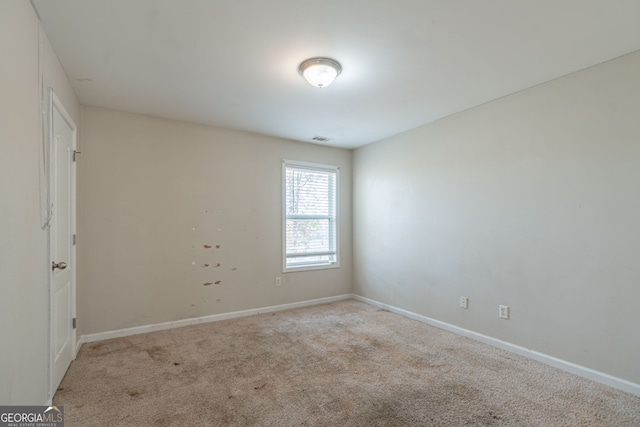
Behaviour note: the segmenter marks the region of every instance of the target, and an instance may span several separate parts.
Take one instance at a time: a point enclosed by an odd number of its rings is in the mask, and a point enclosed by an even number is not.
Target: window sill
[[[307,266],[293,267],[287,267],[283,268],[283,273],[288,273],[306,271],[321,270],[338,268],[340,267],[339,263],[335,262],[337,263],[325,264],[311,265]]]

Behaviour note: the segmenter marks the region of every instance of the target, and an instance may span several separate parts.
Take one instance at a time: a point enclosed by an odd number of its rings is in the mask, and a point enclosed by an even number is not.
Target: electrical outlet
[[[506,319],[508,320],[509,318],[510,313],[509,306],[503,305],[499,305],[499,318]]]
[[[468,298],[466,297],[460,297],[460,299],[459,304],[460,308],[468,309]]]
[[[280,285],[281,287],[281,277],[276,277],[275,280],[275,286],[279,287]]]

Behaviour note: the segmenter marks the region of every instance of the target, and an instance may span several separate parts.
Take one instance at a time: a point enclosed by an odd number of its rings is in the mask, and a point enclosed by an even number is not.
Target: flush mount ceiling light
[[[299,73],[312,85],[319,88],[322,88],[330,85],[341,72],[341,65],[336,61],[329,58],[310,58],[301,63],[299,67]]]

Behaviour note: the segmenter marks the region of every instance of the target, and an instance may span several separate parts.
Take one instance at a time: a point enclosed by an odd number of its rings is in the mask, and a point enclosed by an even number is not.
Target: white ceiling
[[[306,141],[317,135],[333,138],[327,145],[351,148],[370,143],[523,89],[640,49],[640,1],[634,0],[154,0],[32,0],[45,30],[82,104]],[[301,61],[314,56],[328,56],[342,63],[343,71],[333,85],[322,89],[313,88],[296,71]]]

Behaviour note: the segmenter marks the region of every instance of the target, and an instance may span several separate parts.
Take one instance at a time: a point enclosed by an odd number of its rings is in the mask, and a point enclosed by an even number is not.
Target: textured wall
[[[640,51],[450,117],[372,145],[354,151],[354,288],[356,293],[389,304],[639,383],[640,340],[636,339],[640,316],[640,228],[637,223],[640,216]],[[511,306],[511,321],[497,319],[498,304]],[[470,298],[469,310],[457,308],[460,295]]]

